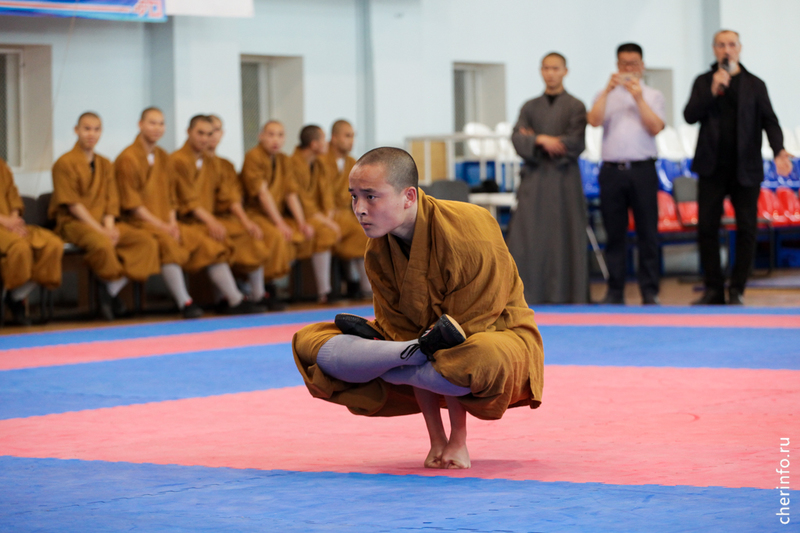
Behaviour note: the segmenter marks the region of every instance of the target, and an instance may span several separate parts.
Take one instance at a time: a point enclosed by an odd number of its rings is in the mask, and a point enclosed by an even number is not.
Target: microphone
[[[730,73],[731,68],[730,63],[728,57],[726,57],[721,61],[720,67],[727,72]],[[717,94],[719,96],[724,96],[726,87],[721,85],[718,87]]]

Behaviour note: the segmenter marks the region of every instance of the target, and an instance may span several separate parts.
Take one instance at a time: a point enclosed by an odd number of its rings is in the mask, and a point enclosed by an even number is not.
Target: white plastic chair
[[[582,158],[592,162],[599,162],[601,159],[601,151],[603,132],[603,126],[594,127],[588,124],[585,131],[585,150],[581,155]]]
[[[695,125],[682,124],[678,126],[679,136],[685,153],[689,158],[693,158],[696,150],[699,132],[699,127]]]
[[[488,159],[492,159],[496,157],[498,150],[496,141],[493,139],[471,139],[466,142],[469,151],[474,157]],[[489,127],[483,124],[474,122],[469,122],[464,127],[464,133],[470,135],[485,135],[494,133]]]
[[[502,135],[506,138],[498,139],[497,142],[497,157],[505,161],[512,161],[518,157],[510,138],[513,131],[513,125],[508,122],[499,122],[495,127],[494,132],[499,135]]]
[[[660,158],[672,161],[681,161],[686,158],[686,154],[676,129],[670,126],[667,126],[655,136],[659,159]]]

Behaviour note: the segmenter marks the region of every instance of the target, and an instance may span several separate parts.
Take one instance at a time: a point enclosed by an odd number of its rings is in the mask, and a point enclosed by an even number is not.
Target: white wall
[[[800,125],[800,72],[797,59],[800,54],[800,3],[795,0],[765,0],[755,3],[744,0],[720,0],[720,14],[722,27],[735,30],[739,33],[742,44],[741,61],[749,71],[764,80],[767,85],[773,107],[782,126],[787,126],[793,129]],[[709,38],[706,46],[712,46]]]

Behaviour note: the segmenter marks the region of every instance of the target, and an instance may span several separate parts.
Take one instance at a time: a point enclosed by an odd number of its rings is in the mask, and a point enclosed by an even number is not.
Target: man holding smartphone
[[[719,249],[719,231],[724,198],[729,195],[736,214],[736,255],[730,280],[728,304],[743,305],[744,288],[754,259],[757,225],[757,204],[764,175],[761,152],[763,129],[775,156],[776,171],[781,175],[788,175],[792,168],[791,155],[784,149],[782,131],[771,105],[765,83],[745,69],[739,62],[741,47],[738,33],[730,30],[720,30],[714,35],[713,48],[716,60],[709,71],[696,78],[689,101],[684,109],[684,117],[688,123],[701,123],[692,170],[698,174],[698,242],[706,292],[693,304],[702,305],[725,304],[725,277],[722,272]]]
[[[602,304],[624,304],[624,292],[626,265],[626,241],[628,222],[628,208],[632,209],[636,228],[639,254],[638,277],[643,305],[659,304],[658,214],[657,203],[658,178],[655,166],[657,155],[655,137],[664,127],[665,101],[662,93],[645,85],[642,79],[644,68],[642,47],[634,43],[624,43],[617,48],[618,72],[613,73],[607,85],[597,96],[592,108],[587,115],[587,122],[593,126],[603,126],[602,157],[603,161],[599,176],[601,211],[607,236],[605,256],[609,272],[607,292]]]

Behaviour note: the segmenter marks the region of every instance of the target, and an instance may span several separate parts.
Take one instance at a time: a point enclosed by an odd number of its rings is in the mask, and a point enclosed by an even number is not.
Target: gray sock
[[[13,301],[21,301],[25,299],[34,289],[37,285],[32,281],[28,281],[22,285],[10,291],[10,296]]]
[[[264,298],[265,294],[265,287],[263,267],[259,267],[258,269],[248,274],[248,278],[251,288],[250,299],[255,302],[258,302]]]
[[[445,396],[461,396],[471,393],[470,389],[465,387],[461,387],[450,382],[435,370],[429,361],[424,364],[419,366],[403,366],[392,369],[383,374],[381,378],[390,383],[400,385],[409,385]]]
[[[419,349],[417,340],[402,342],[371,340],[352,335],[336,335],[324,344],[320,349],[317,356],[317,365],[328,375],[341,380],[353,383],[364,383],[381,376],[393,368],[405,365],[421,365],[427,362],[427,358]]]
[[[172,263],[162,265],[161,272],[166,285],[173,296],[179,308],[182,310],[191,299],[186,287],[185,279],[182,270],[178,264]]]
[[[106,281],[106,286],[109,293],[112,297],[116,297],[122,289],[127,284],[128,280],[125,276],[118,279],[110,281]]]
[[[218,263],[208,266],[207,270],[209,277],[214,285],[222,294],[227,301],[230,307],[234,307],[240,304],[244,297],[238,289],[229,265],[226,263]]]
[[[330,275],[331,271],[331,262],[332,254],[331,250],[327,250],[327,251],[316,253],[312,255],[311,259],[317,288],[317,292],[320,296],[329,294],[331,291]]]

